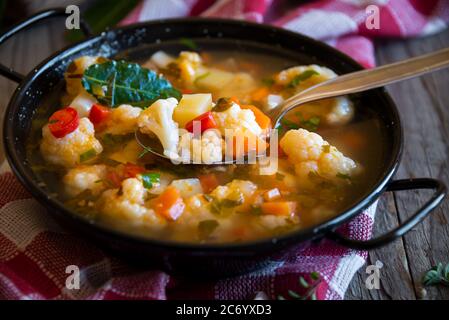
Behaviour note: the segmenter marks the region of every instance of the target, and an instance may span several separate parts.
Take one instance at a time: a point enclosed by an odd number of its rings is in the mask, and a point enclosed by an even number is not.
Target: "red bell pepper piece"
[[[50,117],[48,126],[50,131],[54,137],[58,138],[62,138],[68,134],[74,131],[78,128],[79,124],[79,119],[77,111],[74,108],[68,107],[57,111]]]
[[[134,178],[139,174],[141,174],[145,172],[146,170],[145,168],[131,163],[126,163],[124,166],[124,171],[123,169],[125,179],[128,178]]]
[[[192,120],[186,124],[185,129],[190,132],[193,133],[193,123],[196,121],[200,122],[200,133],[202,133],[207,130],[217,128],[217,125],[215,121],[211,112],[210,111],[203,114]]]
[[[95,125],[97,125],[101,123],[106,120],[109,116],[111,112],[112,111],[108,108],[104,106],[98,104],[94,104],[91,108],[89,115],[89,118],[91,122]]]

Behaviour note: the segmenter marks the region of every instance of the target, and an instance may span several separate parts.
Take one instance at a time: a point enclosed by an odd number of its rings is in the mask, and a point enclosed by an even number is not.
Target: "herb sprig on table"
[[[317,300],[316,292],[318,287],[321,282],[320,274],[316,272],[311,272],[309,276],[311,281],[307,281],[304,277],[300,276],[298,280],[299,284],[305,291],[303,294],[298,293],[292,290],[288,290],[288,298],[296,300]],[[288,299],[280,294],[277,298],[279,300],[286,300]]]
[[[431,286],[440,285],[449,286],[449,263],[445,266],[441,263],[439,263],[435,266],[425,274],[422,280],[422,283],[426,286]]]

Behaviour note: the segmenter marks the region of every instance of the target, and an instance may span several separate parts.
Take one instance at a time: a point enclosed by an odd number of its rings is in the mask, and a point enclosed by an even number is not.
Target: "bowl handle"
[[[334,231],[332,231],[325,236],[342,245],[353,249],[362,250],[369,250],[383,246],[393,241],[402,236],[413,228],[425,218],[441,203],[445,196],[447,191],[446,186],[441,181],[429,178],[414,178],[410,179],[398,180],[390,182],[387,186],[386,191],[399,191],[419,189],[434,189],[435,191],[432,196],[414,215],[394,229],[376,238],[365,241],[355,240],[349,239]]]
[[[35,24],[40,21],[44,20],[48,18],[68,16],[70,14],[66,13],[66,8],[55,8],[40,12],[15,25],[5,32],[0,35],[0,44],[1,46],[4,42],[17,33]],[[0,74],[13,81],[19,83],[26,77],[10,68],[0,64]],[[87,23],[84,20],[80,19],[80,28],[86,37],[88,37],[92,35],[91,29]]]

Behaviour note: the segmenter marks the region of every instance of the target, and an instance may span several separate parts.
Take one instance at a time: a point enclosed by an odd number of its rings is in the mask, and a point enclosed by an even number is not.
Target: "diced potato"
[[[221,89],[228,85],[233,80],[235,76],[233,73],[217,69],[209,69],[204,75],[200,75],[195,81],[195,85],[200,88],[212,91],[216,91]]]
[[[181,197],[186,198],[192,197],[192,196],[203,193],[203,190],[199,179],[193,178],[192,179],[188,179],[176,180],[172,181],[171,186],[175,187],[180,193]]]
[[[178,123],[180,128],[184,128],[187,123],[197,117],[211,110],[212,106],[212,94],[185,94],[182,98],[177,107],[174,111],[173,117],[174,121]]]
[[[139,156],[142,153],[143,149],[135,140],[130,140],[132,141],[128,142],[124,148],[111,154],[109,158],[120,163],[126,164],[127,163],[131,163],[136,164]]]

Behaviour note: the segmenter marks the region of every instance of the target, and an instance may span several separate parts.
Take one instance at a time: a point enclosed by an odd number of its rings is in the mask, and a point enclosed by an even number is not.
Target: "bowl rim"
[[[88,227],[104,236],[112,237],[119,241],[131,242],[137,244],[184,252],[212,252],[224,255],[233,255],[239,251],[252,252],[265,251],[280,246],[284,246],[325,237],[326,233],[355,217],[374,203],[383,192],[397,170],[402,153],[403,145],[403,129],[397,107],[385,88],[375,89],[388,107],[394,119],[393,130],[394,134],[391,153],[388,163],[374,185],[368,190],[365,196],[337,215],[312,227],[297,230],[275,237],[235,243],[184,243],[175,241],[155,239],[127,233],[88,220],[49,196],[27,172],[26,166],[14,147],[15,133],[16,128],[12,125],[15,113],[27,88],[40,74],[54,63],[98,41],[104,41],[111,34],[123,33],[142,28],[149,28],[154,25],[175,24],[196,24],[201,23],[230,25],[234,26],[255,28],[257,32],[269,31],[283,34],[288,37],[299,39],[306,45],[311,44],[317,48],[328,52],[355,69],[364,69],[361,65],[350,57],[325,43],[292,31],[269,25],[231,19],[191,17],[187,18],[161,19],[114,28],[58,50],[40,63],[31,71],[17,87],[6,108],[3,123],[3,141],[6,158],[14,174],[21,184],[52,214],[60,215],[81,227]]]

